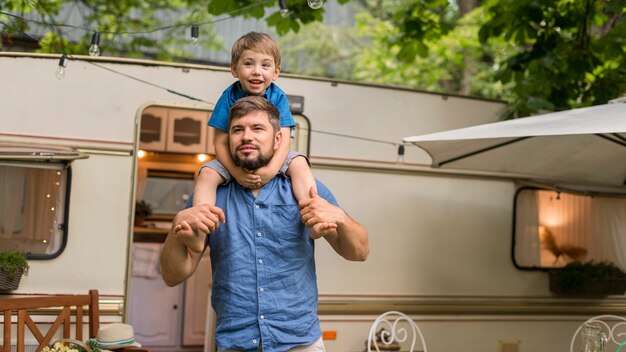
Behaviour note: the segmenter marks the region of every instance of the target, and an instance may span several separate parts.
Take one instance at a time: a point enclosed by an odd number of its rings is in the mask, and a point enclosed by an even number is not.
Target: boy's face
[[[239,79],[243,90],[250,95],[263,95],[269,86],[278,76],[280,72],[280,67],[276,67],[274,58],[270,55],[250,50],[244,50],[239,60],[235,65],[231,65],[231,71],[234,77]]]

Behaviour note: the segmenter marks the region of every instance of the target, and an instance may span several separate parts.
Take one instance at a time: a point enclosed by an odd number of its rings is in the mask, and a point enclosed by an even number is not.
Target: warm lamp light
[[[208,159],[208,155],[206,154],[197,154],[197,158],[200,162],[204,162]]]
[[[138,150],[137,154],[138,158],[143,158],[146,154],[147,153],[143,150]]]

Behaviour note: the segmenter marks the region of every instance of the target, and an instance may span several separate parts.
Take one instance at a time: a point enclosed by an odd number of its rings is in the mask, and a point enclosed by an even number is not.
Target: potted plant
[[[598,262],[591,261],[584,263],[575,261],[568,264],[564,268],[550,270],[549,274],[550,286],[550,291],[559,295],[581,296],[600,297],[608,295],[623,295],[626,291],[626,274],[612,263],[606,261]]]
[[[17,251],[0,252],[0,291],[7,291],[16,290],[23,274],[27,274],[29,267],[26,256],[25,254]]]
[[[153,210],[152,206],[147,202],[144,200],[140,200],[136,202],[135,209],[135,220],[134,224],[137,226],[142,226],[144,221],[148,216],[152,214]]]

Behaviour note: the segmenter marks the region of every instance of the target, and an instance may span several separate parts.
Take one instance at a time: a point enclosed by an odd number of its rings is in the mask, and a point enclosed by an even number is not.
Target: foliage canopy
[[[226,16],[262,19],[278,34],[286,66],[299,73],[330,76],[345,79],[400,85],[446,93],[466,94],[505,100],[510,103],[505,118],[526,116],[541,110],[558,110],[600,104],[626,93],[626,0],[456,0],[335,0],[355,10],[354,25],[331,25],[323,22],[329,14],[324,7],[315,11],[307,5],[307,0],[286,0],[290,14],[284,17],[278,10],[279,0],[210,0],[206,3],[184,0],[80,0],[5,0],[0,6],[3,41],[11,40],[35,27],[43,34],[37,39],[39,52],[87,53],[92,28],[97,28],[112,46],[108,46],[105,54],[173,60],[192,59],[194,54],[187,51],[189,23],[209,24]],[[210,25],[202,25],[204,50],[224,50],[223,45]],[[74,28],[54,26],[56,17],[80,13],[82,25]],[[163,26],[158,21],[172,21],[159,35],[145,29]]]

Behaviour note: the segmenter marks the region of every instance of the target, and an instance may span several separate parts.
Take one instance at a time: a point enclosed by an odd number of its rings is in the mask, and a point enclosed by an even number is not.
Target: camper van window
[[[562,267],[573,261],[583,262],[594,261],[609,261],[626,271],[626,237],[623,236],[626,231],[626,197],[577,194],[561,191],[527,188],[521,188],[517,193],[515,199],[515,211],[513,241],[513,259],[516,266],[521,269],[545,269]]]
[[[292,129],[291,141],[290,146],[291,150],[298,151],[304,154],[308,157],[309,156],[310,142],[310,123],[307,117],[298,113],[293,115],[296,125],[294,129]]]
[[[193,191],[194,187],[194,174],[192,173],[170,171],[154,170],[148,170],[148,172],[143,191],[142,199],[151,205],[153,210],[153,215],[157,217],[161,216],[172,217],[181,210],[182,210]]]
[[[44,259],[57,257],[63,250],[66,242],[66,224],[68,208],[68,195],[70,180],[70,169],[65,163],[49,162],[0,162],[0,230],[0,249],[9,249],[27,253],[28,257],[32,259]]]

